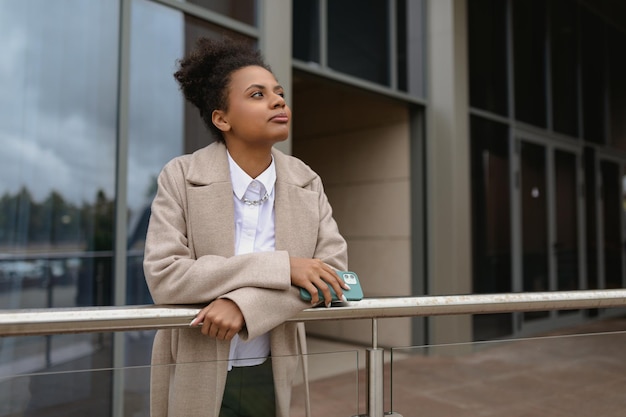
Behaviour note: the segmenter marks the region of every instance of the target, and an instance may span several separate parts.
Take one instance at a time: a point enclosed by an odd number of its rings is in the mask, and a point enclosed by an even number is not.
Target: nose
[[[273,104],[273,108],[278,108],[285,107],[286,105],[286,103],[284,97],[279,94],[275,94],[275,98]]]

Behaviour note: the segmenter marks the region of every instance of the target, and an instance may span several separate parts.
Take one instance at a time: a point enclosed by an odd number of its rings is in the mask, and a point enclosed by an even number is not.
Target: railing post
[[[384,349],[378,347],[378,339],[377,318],[372,318],[372,348],[367,349],[366,365],[367,379],[367,409],[366,414],[357,417],[403,417],[399,414],[394,412],[384,413]]]
[[[369,348],[367,351],[366,364],[368,376],[367,375],[368,395],[367,401],[368,407],[366,415],[369,417],[383,417],[383,358],[384,350],[380,348]]]
[[[384,412],[383,397],[384,392],[383,385],[383,372],[384,350],[378,347],[378,339],[377,318],[372,318],[372,348],[367,349],[367,355],[366,362],[368,394],[367,403],[367,417],[382,417]]]

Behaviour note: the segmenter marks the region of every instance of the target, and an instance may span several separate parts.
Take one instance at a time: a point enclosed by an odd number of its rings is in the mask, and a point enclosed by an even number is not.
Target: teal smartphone
[[[336,271],[340,278],[349,286],[350,286],[350,290],[343,290],[343,293],[348,301],[360,301],[363,297],[363,293],[361,285],[358,276],[355,272],[349,271]],[[303,300],[307,301],[311,301],[311,294],[306,290],[300,287],[300,296]],[[340,301],[335,292],[333,288],[329,286],[332,296],[332,301]]]

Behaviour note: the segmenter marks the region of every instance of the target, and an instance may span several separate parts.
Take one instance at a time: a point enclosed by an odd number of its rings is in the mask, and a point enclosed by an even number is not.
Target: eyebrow
[[[266,90],[267,88],[266,86],[258,84],[253,84],[249,86],[245,91],[247,91],[251,89],[257,89]],[[282,85],[278,84],[273,88],[273,91],[282,90],[284,90],[284,87]]]

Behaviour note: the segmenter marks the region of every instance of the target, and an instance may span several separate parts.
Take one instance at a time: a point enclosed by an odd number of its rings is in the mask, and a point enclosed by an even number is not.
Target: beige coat
[[[190,155],[184,155],[169,162],[160,174],[146,241],[144,267],[146,279],[155,304],[208,304],[211,300],[221,297],[233,300],[243,312],[246,325],[239,335],[245,340],[270,331],[272,363],[276,390],[277,416],[288,417],[292,383],[296,372],[298,348],[295,323],[283,323],[309,305],[299,299],[297,289],[290,284],[289,256],[321,259],[337,269],[347,269],[347,245],[339,233],[319,176],[298,159],[273,150],[277,176],[275,188],[275,251],[234,256],[234,203],[226,151],[224,144],[214,143]],[[199,328],[160,330],[155,337],[153,350],[151,384],[151,415],[175,417],[218,416],[227,374],[229,342],[201,335]]]

